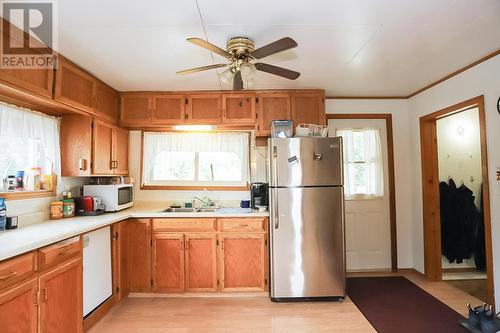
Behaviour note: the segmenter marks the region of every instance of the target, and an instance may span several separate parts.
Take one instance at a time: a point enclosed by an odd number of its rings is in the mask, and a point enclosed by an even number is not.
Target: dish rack
[[[311,124],[301,123],[296,127],[295,132],[295,136],[300,137],[305,137],[309,136],[318,137],[327,137],[328,135],[328,129],[327,125],[321,125]]]

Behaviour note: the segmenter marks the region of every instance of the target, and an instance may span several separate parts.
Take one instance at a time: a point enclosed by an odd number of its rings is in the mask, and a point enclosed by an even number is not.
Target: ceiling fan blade
[[[241,72],[239,71],[237,71],[234,76],[233,81],[233,90],[242,90],[243,88],[243,81],[241,76]]]
[[[263,63],[256,63],[255,65],[256,69],[265,72],[283,77],[288,79],[293,80],[297,79],[300,75],[300,73],[295,71],[294,71],[284,68],[272,65]]]
[[[207,49],[228,59],[232,59],[232,55],[228,52],[215,45],[208,42],[202,39],[198,38],[187,38],[187,41],[204,48]]]
[[[268,44],[253,51],[251,54],[255,59],[261,59],[270,55],[284,51],[290,49],[297,47],[298,45],[296,41],[289,37],[286,37],[269,44]]]
[[[188,74],[202,71],[219,68],[229,66],[226,64],[212,64],[214,65],[210,65],[199,67],[194,68],[178,71],[177,70],[176,74]]]

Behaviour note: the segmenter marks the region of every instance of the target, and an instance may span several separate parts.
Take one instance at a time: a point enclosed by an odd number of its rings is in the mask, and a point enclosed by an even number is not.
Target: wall
[[[395,168],[396,204],[397,232],[398,268],[409,268],[413,267],[413,228],[412,224],[414,220],[412,202],[413,198],[412,189],[408,184],[411,184],[411,179],[413,172],[414,164],[411,160],[409,130],[410,126],[409,121],[409,105],[407,100],[365,100],[361,99],[349,100],[343,99],[335,100],[330,99],[326,101],[326,111],[328,114],[379,113],[392,113]]]
[[[181,191],[159,190],[141,190],[139,184],[140,184],[141,146],[141,131],[130,131],[130,176],[135,178],[137,186],[135,188],[135,197],[136,201],[163,201],[167,205],[170,201],[186,202],[190,202],[194,196],[202,197],[206,195],[203,191]],[[250,156],[251,170],[251,182],[267,182],[267,177],[266,173],[267,167],[267,147],[255,147],[255,142],[251,139],[251,152]],[[250,200],[250,195],[249,191],[211,191],[210,195],[216,200],[221,201],[227,206],[238,206],[240,200]]]
[[[459,187],[462,183],[470,189],[475,197],[475,201],[476,207],[480,207],[482,184],[481,152],[479,114],[478,107],[473,109],[454,114],[437,120],[437,136],[438,158],[439,180],[447,183],[451,177]],[[474,258],[466,259],[459,264],[455,262],[450,263],[445,256],[442,256],[442,268],[475,267]]]
[[[414,267],[420,271],[424,272],[423,243],[422,205],[421,171],[420,166],[420,145],[419,122],[420,117],[477,96],[484,95],[485,101],[486,123],[491,209],[492,237],[494,269],[495,295],[496,303],[500,305],[500,183],[496,179],[496,170],[500,168],[500,149],[497,148],[500,141],[500,119],[496,109],[497,101],[500,95],[500,56],[496,56],[424,92],[413,97],[409,101],[411,130],[410,135],[412,144],[410,157],[416,164],[413,177],[413,199],[414,203],[413,226],[413,233]]]

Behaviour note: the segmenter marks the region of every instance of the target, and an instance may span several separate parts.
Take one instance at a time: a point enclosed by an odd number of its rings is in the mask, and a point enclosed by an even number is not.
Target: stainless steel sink
[[[217,208],[211,207],[207,207],[205,208],[168,208],[160,212],[169,212],[188,213],[196,213],[211,212],[215,212],[219,209]]]

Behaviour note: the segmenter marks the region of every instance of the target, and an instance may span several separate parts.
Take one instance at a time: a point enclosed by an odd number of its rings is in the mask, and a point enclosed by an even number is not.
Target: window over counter
[[[336,131],[336,136],[342,136],[343,140],[344,154],[344,188],[346,199],[370,199],[383,197],[384,193],[383,167],[382,152],[379,129],[340,129]]]
[[[0,189],[0,197],[11,199],[30,197],[56,195],[56,180],[60,174],[59,120],[57,118],[8,104],[0,103],[0,149],[1,153],[0,164],[0,175],[2,182]]]
[[[143,132],[143,165],[142,188],[176,187],[190,189],[195,187],[204,188],[215,188],[238,189],[247,188],[249,181],[249,133],[243,132]]]

